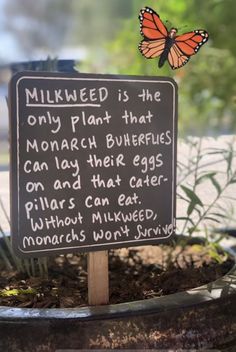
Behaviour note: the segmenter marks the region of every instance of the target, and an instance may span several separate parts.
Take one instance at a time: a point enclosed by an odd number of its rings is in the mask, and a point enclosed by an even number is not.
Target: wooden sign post
[[[92,252],[88,253],[88,299],[89,305],[94,305],[109,304],[109,287],[108,264],[108,251],[98,251],[96,252]]]
[[[69,74],[42,72],[23,72],[14,76],[10,83],[11,159],[11,213],[13,244],[16,255],[23,257],[37,257],[79,251],[88,253],[88,270],[89,304],[108,303],[108,249],[160,243],[169,239],[175,230],[176,147],[177,139],[177,87],[172,79],[160,77],[146,77],[82,74]]]

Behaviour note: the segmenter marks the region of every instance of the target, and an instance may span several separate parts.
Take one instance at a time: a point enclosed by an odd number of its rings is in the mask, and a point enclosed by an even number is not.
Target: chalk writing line
[[[101,107],[101,104],[86,103],[76,104],[33,104],[29,103],[25,105],[28,107],[49,107],[53,108],[62,107]]]

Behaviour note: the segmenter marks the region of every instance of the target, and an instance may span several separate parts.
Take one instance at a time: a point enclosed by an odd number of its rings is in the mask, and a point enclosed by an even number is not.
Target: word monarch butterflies
[[[139,45],[139,49],[143,56],[148,59],[159,57],[158,67],[162,67],[167,59],[172,69],[176,69],[185,65],[189,60],[191,56],[197,53],[203,44],[207,42],[209,35],[205,30],[200,29],[185,33],[181,35],[176,35],[178,30],[175,28],[171,28],[169,32],[166,27],[156,12],[147,6],[141,10],[139,16],[141,33],[144,38]]]

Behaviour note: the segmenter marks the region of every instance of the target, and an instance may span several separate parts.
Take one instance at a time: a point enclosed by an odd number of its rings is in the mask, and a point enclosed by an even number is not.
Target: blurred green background
[[[13,62],[39,59],[44,60],[49,56],[53,58],[63,59],[68,58],[78,60],[77,69],[82,72],[91,72],[140,75],[169,76],[174,78],[179,86],[179,130],[180,136],[189,135],[207,135],[234,134],[236,125],[235,113],[236,107],[236,72],[235,67],[236,47],[235,43],[236,33],[236,24],[235,20],[236,0],[157,0],[97,0],[41,0],[36,2],[32,0],[0,0],[1,19],[0,32],[1,47],[0,52],[0,64],[2,68]],[[140,34],[138,16],[140,9],[145,6],[149,6],[159,13],[168,28],[172,26],[179,28],[179,33],[202,28],[207,30],[210,35],[210,39],[197,55],[191,58],[188,64],[179,70],[173,71],[167,64],[160,70],[157,65],[157,59],[147,60],[138,52],[138,45],[142,38]],[[9,78],[2,69],[0,76],[1,103],[5,105],[4,88]],[[1,114],[7,114],[5,109]],[[1,116],[1,121],[7,117]]]

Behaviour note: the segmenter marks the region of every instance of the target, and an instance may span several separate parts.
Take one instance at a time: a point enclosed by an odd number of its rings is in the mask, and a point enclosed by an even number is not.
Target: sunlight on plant
[[[38,292],[34,289],[32,288],[28,288],[26,289],[6,289],[0,290],[0,297],[5,297],[16,296],[30,294],[30,295],[35,294]]]

